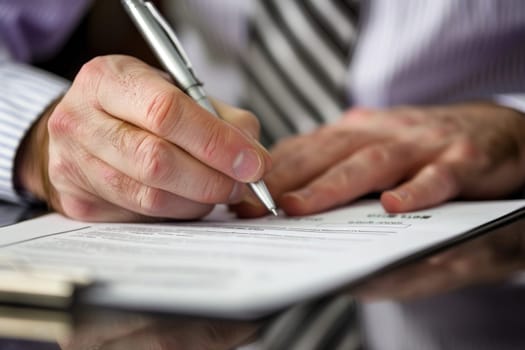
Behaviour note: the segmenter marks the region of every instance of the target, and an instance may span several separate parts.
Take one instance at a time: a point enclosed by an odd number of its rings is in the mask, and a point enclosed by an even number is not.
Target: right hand
[[[226,121],[215,117],[199,106],[173,84],[160,72],[138,60],[127,56],[98,57],[84,65],[66,94],[47,115],[40,120],[29,135],[18,159],[17,170],[22,186],[46,202],[54,209],[74,219],[90,221],[127,221],[161,218],[189,219],[201,217],[209,212],[215,203],[230,203],[240,200],[244,191],[243,183],[259,180],[271,165],[270,156],[256,140],[259,126],[256,119],[247,112],[220,105],[219,113]]]

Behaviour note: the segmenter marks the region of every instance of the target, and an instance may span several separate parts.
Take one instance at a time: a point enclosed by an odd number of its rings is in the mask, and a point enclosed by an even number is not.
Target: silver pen
[[[121,0],[122,4],[133,21],[152,49],[164,68],[171,76],[174,80],[177,86],[181,89],[201,106],[214,115],[221,118],[210,102],[203,88],[203,84],[195,75],[191,64],[176,35],[168,23],[152,3],[148,1],[138,0]],[[249,183],[250,188],[270,212],[277,216],[276,206],[264,182],[260,180],[253,183]]]

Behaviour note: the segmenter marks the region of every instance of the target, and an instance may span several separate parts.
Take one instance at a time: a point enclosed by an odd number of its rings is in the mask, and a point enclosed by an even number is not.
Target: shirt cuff
[[[504,95],[497,95],[493,96],[493,100],[496,104],[517,110],[523,113],[525,113],[525,94],[506,94]]]
[[[33,124],[51,103],[62,95],[70,83],[63,79],[38,69],[22,64],[4,61],[0,63],[0,120],[0,199],[21,204],[29,201],[27,195],[17,192],[15,174],[15,160],[17,152],[24,137]]]

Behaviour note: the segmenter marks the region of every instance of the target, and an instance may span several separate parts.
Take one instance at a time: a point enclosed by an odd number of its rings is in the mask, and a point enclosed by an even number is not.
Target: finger
[[[487,178],[487,165],[489,161],[485,154],[476,147],[467,139],[457,141],[446,149],[443,154],[423,168],[410,180],[393,190],[383,193],[381,200],[383,205],[387,211],[396,212],[410,211],[434,206],[462,194],[473,197],[472,188],[478,195],[482,192],[485,198],[495,194],[503,194],[493,191],[492,184],[497,183],[506,183],[505,179],[499,178],[500,172],[494,172]],[[507,182],[514,186],[511,180]]]
[[[294,191],[284,194],[281,199],[282,208],[291,215],[303,215],[321,211],[346,203],[368,193],[391,187],[402,179],[415,168],[426,154],[426,150],[413,147],[410,143],[391,143],[375,145],[365,148],[349,158],[333,167],[325,173],[298,191]]]
[[[89,222],[140,222],[151,221],[151,218],[141,215],[110,203],[87,193],[81,197],[67,193],[62,193],[60,197],[61,208],[60,212],[68,217],[77,220]]]
[[[459,192],[459,186],[458,181],[451,164],[445,163],[435,163],[426,166],[411,179],[393,190],[384,192],[381,196],[381,202],[386,211],[396,213],[416,210],[430,207],[444,202],[456,196]]]
[[[337,137],[338,130],[327,128],[313,134],[283,140],[272,150],[273,162],[274,166],[264,179],[272,196],[280,207],[280,198],[283,193],[300,188],[342,159],[347,154],[360,146],[365,141],[360,135],[345,137]],[[267,210],[254,195],[247,195],[242,203],[231,208],[241,217],[257,217],[268,214]]]
[[[199,218],[210,212],[213,206],[192,201],[157,188],[142,184],[111,167],[102,161],[92,157],[85,169],[85,177],[90,180],[88,191],[118,206],[142,215],[152,217],[182,219],[192,219]]]
[[[469,168],[477,172],[478,165],[475,165],[476,161],[473,161],[473,149],[465,143],[460,142],[453,144],[441,155],[426,165],[408,181],[391,191],[384,192],[381,197],[381,201],[386,211],[393,212],[401,212],[421,209],[437,205],[458,195],[461,190],[461,177],[467,179],[466,173]]]
[[[242,182],[254,181],[261,178],[270,160],[269,156],[259,144],[236,128],[214,116],[199,106],[186,95],[144,63],[126,56],[110,56],[94,59],[84,66],[75,81],[91,90],[83,91],[94,100],[100,109],[151,132],[179,146],[204,163]]]
[[[272,149],[273,165],[272,169],[264,179],[272,196],[279,207],[279,200],[282,194],[286,192],[300,187],[307,183],[312,177],[316,176],[332,163],[334,158],[339,157],[339,150],[347,149],[347,147],[335,142],[329,143],[324,142],[324,134],[319,135],[309,135],[296,137],[285,139],[280,142]],[[240,217],[246,218],[255,217],[259,217],[268,214],[267,210],[257,198],[252,193],[248,193],[244,198],[242,202],[230,208]],[[316,149],[312,149],[313,143],[320,144],[319,149],[323,150],[325,154],[330,154],[330,157],[323,155],[318,157],[311,154],[317,154]]]
[[[279,188],[281,192],[288,191],[299,187],[305,184],[331,167],[368,142],[369,137],[361,134],[355,134],[347,130],[338,130],[335,128],[324,128],[309,135],[285,139],[277,144],[272,150],[273,163],[274,165],[266,180],[270,183],[274,183],[274,187]]]
[[[174,145],[150,133],[118,119],[113,118],[100,111],[95,111],[84,128],[77,128],[74,136],[89,153],[140,183],[195,201],[203,203],[222,203],[239,200],[241,192],[241,185],[222,173],[205,165]]]
[[[104,180],[103,175],[105,169],[108,175],[114,173],[115,178],[123,182],[127,179],[122,174],[108,166],[103,162],[89,155],[85,155],[80,158],[86,159],[82,171],[75,165],[67,161],[66,157],[62,157],[63,162],[51,163],[50,175],[53,179],[53,208],[66,216],[83,221],[151,221],[153,217],[167,217],[178,218],[179,215],[166,216],[161,213],[157,215],[133,209],[136,207],[128,203],[121,205],[122,200],[110,200],[116,197],[121,198],[112,192],[119,183],[117,181],[101,184]],[[120,188],[119,193],[126,193],[134,188],[124,189]],[[204,215],[206,211],[201,214],[195,213],[196,218]],[[184,210],[176,214],[184,214]]]
[[[222,102],[217,100],[213,100],[213,105],[222,119],[235,126],[255,140],[259,140],[260,136],[260,124],[258,120],[251,112],[242,109],[234,108]]]
[[[67,178],[66,170],[54,168],[52,172],[54,184],[49,183],[50,193],[48,205],[56,211],[66,216],[77,220],[91,222],[139,222],[150,221],[151,218],[136,213],[115,205],[83,189],[81,182],[82,175],[75,176],[72,178]]]

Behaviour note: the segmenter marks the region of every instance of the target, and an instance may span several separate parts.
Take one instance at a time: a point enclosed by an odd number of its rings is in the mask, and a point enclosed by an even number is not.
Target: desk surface
[[[220,340],[220,334],[227,334],[237,344],[248,338],[252,340],[263,322],[257,324],[251,323],[201,319],[156,317],[149,315],[111,312],[107,310],[83,310],[75,314],[45,310],[34,310],[0,306],[0,349],[19,350],[64,350],[105,349],[105,345],[112,349],[148,349],[161,344],[159,348],[176,349],[187,349],[192,342],[200,342],[208,338]],[[19,207],[0,204],[0,226],[7,225],[38,215],[42,211],[34,211]],[[497,230],[492,233],[462,244],[474,244],[487,236],[506,234]],[[457,321],[454,327],[458,327],[458,318],[449,313],[443,318]],[[518,230],[523,231],[525,219],[522,219]],[[67,343],[64,339],[71,339]],[[470,321],[465,320],[465,325]]]

